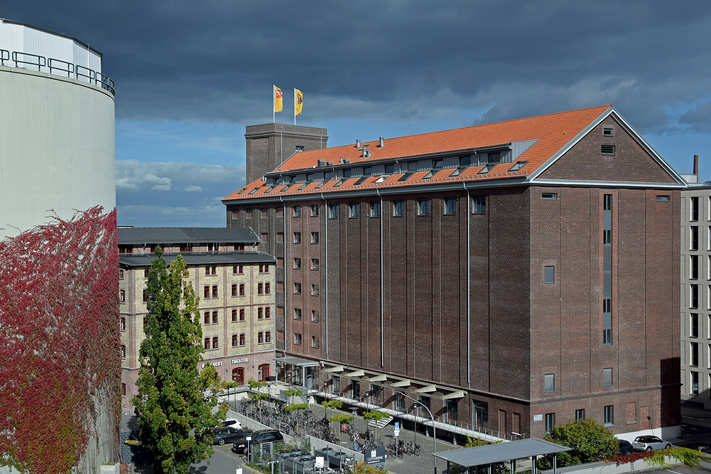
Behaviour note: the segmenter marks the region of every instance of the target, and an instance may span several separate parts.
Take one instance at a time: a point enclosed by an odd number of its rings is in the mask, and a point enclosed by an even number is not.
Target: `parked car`
[[[626,440],[619,439],[619,451],[621,455],[625,455],[630,454],[634,451],[633,445],[630,442]]]
[[[242,430],[243,428],[241,422],[235,419],[227,419],[222,422],[223,427],[229,427],[234,428],[238,430]]]
[[[241,438],[233,443],[232,451],[241,454],[246,454],[248,445],[258,444],[268,442],[276,442],[283,441],[283,435],[277,430],[260,430],[246,434]],[[246,440],[248,436],[251,440]]]
[[[221,446],[227,443],[232,443],[247,436],[250,432],[239,430],[235,428],[229,427],[222,427],[214,429],[214,437],[213,444],[217,444]]]
[[[667,442],[656,436],[650,435],[645,435],[643,436],[639,436],[634,440],[632,444],[635,451],[645,451],[652,450],[667,449],[671,447],[671,444]]]

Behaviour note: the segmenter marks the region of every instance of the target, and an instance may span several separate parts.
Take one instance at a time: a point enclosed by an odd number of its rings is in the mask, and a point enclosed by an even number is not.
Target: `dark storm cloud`
[[[665,107],[674,103],[695,103],[711,91],[711,3],[707,1],[667,2],[658,1],[594,2],[550,1],[533,2],[473,1],[445,2],[423,1],[355,2],[137,1],[107,2],[25,0],[4,8],[4,16],[75,36],[104,52],[104,71],[117,82],[117,118],[137,120],[194,120],[254,123],[269,117],[271,84],[285,88],[287,102],[291,97],[290,88],[296,86],[306,93],[310,121],[349,118],[377,121],[429,120],[462,109],[485,110],[484,122],[611,103],[641,131],[664,130],[668,119]]]
[[[711,101],[700,104],[680,117],[679,122],[689,125],[695,130],[704,133],[711,133]]]

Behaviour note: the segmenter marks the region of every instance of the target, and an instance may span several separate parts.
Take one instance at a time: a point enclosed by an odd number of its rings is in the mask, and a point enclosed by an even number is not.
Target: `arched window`
[[[244,368],[238,367],[240,368],[234,368],[232,371],[232,381],[236,382],[239,386],[244,384]]]
[[[269,364],[263,364],[258,366],[258,381],[266,381],[269,377]]]

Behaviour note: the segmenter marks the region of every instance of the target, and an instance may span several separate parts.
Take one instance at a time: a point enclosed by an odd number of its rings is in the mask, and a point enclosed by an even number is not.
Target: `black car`
[[[625,455],[630,454],[635,451],[632,445],[629,441],[620,439],[619,442],[619,451],[621,455]]]
[[[236,453],[246,454],[248,445],[270,442],[278,442],[283,441],[283,435],[277,430],[259,430],[246,434],[242,437],[233,443],[232,451]]]
[[[217,444],[221,446],[227,443],[231,443],[243,438],[251,432],[239,430],[229,427],[221,427],[214,430],[214,437],[213,444]]]

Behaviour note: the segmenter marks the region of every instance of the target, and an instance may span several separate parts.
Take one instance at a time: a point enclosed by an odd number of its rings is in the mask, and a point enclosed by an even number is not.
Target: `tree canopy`
[[[208,459],[213,453],[213,430],[226,415],[227,406],[223,405],[216,412],[217,400],[215,393],[221,384],[214,367],[208,363],[201,372],[196,368],[202,357],[204,350],[201,344],[202,333],[197,307],[198,301],[191,284],[186,279],[188,275],[187,266],[181,256],[177,257],[168,269],[159,247],[149,273],[147,289],[147,316],[146,337],[140,347],[141,366],[137,383],[138,395],[131,401],[136,407],[141,440],[153,453],[153,468],[156,473],[174,473],[187,474],[191,461]]]
[[[556,425],[545,439],[574,449],[568,452],[558,453],[557,458],[557,463],[559,467],[571,466],[595,461],[613,456],[619,452],[619,444],[613,433],[593,419],[572,421],[565,424]]]

